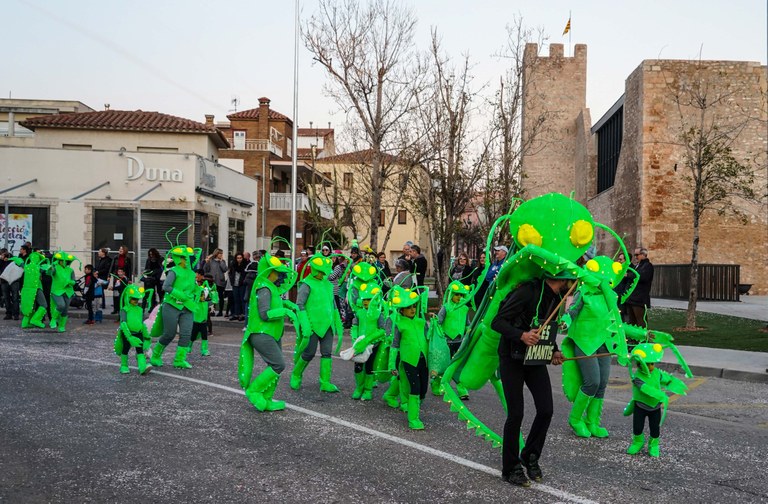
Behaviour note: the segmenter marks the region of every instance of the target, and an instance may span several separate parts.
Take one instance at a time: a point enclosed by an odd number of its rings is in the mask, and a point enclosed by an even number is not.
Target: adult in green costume
[[[20,297],[20,309],[22,316],[21,328],[28,328],[32,326],[44,328],[43,318],[46,314],[48,305],[42,289],[41,271],[45,271],[51,266],[48,260],[41,252],[33,251],[25,245],[20,248],[22,257],[12,258],[15,263],[24,268],[24,274]]]
[[[80,262],[74,255],[59,251],[53,255],[50,267],[45,271],[47,275],[51,276],[52,280],[50,297],[52,305],[50,327],[56,329],[60,332],[65,332],[68,319],[68,309],[70,305],[70,301],[74,293],[74,286],[76,282],[74,271],[71,266],[72,262],[76,260]]]
[[[303,374],[310,361],[314,358],[319,342],[321,354],[319,382],[320,391],[331,393],[339,392],[338,387],[331,382],[332,366],[333,338],[334,334],[340,336],[343,332],[341,320],[334,304],[333,286],[328,277],[332,270],[332,260],[324,256],[318,251],[308,262],[311,272],[299,282],[296,302],[298,309],[297,316],[300,326],[301,341],[297,339],[294,355],[294,367],[290,381],[291,389],[300,390]]]
[[[173,267],[166,272],[166,278],[163,285],[164,296],[160,314],[157,318],[152,330],[152,336],[160,335],[158,342],[154,345],[150,362],[154,367],[163,367],[162,355],[165,349],[174,339],[178,330],[179,336],[176,353],[173,363],[174,368],[189,369],[193,367],[187,360],[187,356],[190,350],[190,341],[194,318],[193,314],[197,307],[198,288],[193,270],[195,257],[199,257],[199,251],[184,245],[176,245],[169,252],[174,263]]]
[[[253,284],[249,302],[249,315],[241,346],[238,370],[239,382],[250,402],[260,411],[277,411],[286,408],[283,401],[274,400],[273,396],[285,364],[281,343],[284,330],[284,319],[289,316],[297,330],[297,339],[300,339],[300,326],[297,322],[295,313],[296,305],[281,298],[296,282],[297,272],[278,258],[266,253],[259,262],[258,274]],[[254,350],[263,358],[268,366],[252,381]]]
[[[443,304],[437,315],[438,326],[445,338],[452,359],[460,347],[469,323],[469,304],[472,299],[469,295],[472,288],[468,285],[464,285],[459,279],[451,282],[445,292]],[[437,375],[432,382],[432,390],[434,395],[442,395],[444,391],[441,381],[441,377]],[[456,386],[460,399],[469,399],[468,390],[458,382]]]
[[[659,447],[660,427],[663,423],[667,412],[669,399],[664,390],[668,390],[676,394],[686,395],[688,388],[683,381],[655,367],[662,359],[664,347],[671,347],[676,355],[687,376],[691,376],[690,371],[674,345],[657,343],[646,343],[635,346],[631,354],[631,359],[637,366],[634,374],[630,366],[630,376],[632,381],[633,393],[632,399],[624,410],[624,416],[633,415],[633,440],[627,450],[628,454],[634,455],[641,451],[645,443],[643,432],[646,417],[648,420],[650,435],[648,442],[648,454],[652,457],[659,457]]]
[[[417,305],[426,294],[420,294],[416,291],[395,286],[392,293],[391,301],[392,305],[397,311],[394,327],[393,340],[389,357],[389,368],[394,376],[405,375],[409,386],[409,392],[407,411],[409,429],[422,430],[424,426],[420,419],[420,406],[426,395],[429,379],[427,364],[428,347],[427,336],[427,323],[423,316],[417,316]],[[400,358],[400,369],[396,368],[398,354]]]
[[[120,373],[125,374],[130,373],[128,362],[128,353],[131,348],[135,348],[138,369],[141,376],[146,374],[152,369],[147,364],[145,353],[150,347],[151,339],[144,321],[146,313],[142,305],[145,298],[151,299],[154,294],[152,289],[146,290],[142,287],[135,284],[128,284],[121,294],[119,315],[120,325],[117,332],[114,345],[114,352],[120,356],[121,362]]]

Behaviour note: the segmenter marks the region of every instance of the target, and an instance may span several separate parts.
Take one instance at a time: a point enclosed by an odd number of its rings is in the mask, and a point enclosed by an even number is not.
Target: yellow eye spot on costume
[[[522,224],[519,228],[517,235],[517,239],[519,243],[523,246],[533,244],[538,246],[542,246],[542,236],[532,225],[528,224]]]
[[[573,225],[570,232],[570,237],[571,243],[575,246],[580,247],[590,243],[592,240],[594,234],[594,230],[592,224],[584,220],[578,220]]]

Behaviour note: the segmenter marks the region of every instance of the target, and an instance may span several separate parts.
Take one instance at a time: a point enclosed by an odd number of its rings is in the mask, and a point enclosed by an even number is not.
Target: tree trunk
[[[692,251],[690,269],[690,286],[686,322],[686,328],[691,329],[696,328],[696,311],[698,287],[698,265],[699,259],[698,255],[699,241],[699,206],[695,197],[694,198],[693,227],[693,232]]]

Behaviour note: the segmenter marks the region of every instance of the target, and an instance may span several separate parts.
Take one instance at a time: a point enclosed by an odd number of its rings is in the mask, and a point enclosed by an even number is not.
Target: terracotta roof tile
[[[227,115],[227,118],[231,120],[234,119],[259,119],[259,108],[251,109],[242,111]],[[269,109],[268,118],[272,120],[285,120],[289,121],[290,119],[286,116],[274,110]]]
[[[329,134],[333,134],[335,129],[329,128],[298,128],[298,136],[314,136],[323,137]]]
[[[209,134],[218,132],[214,126],[158,112],[144,111],[139,110],[135,111],[107,110],[103,111],[49,115],[27,119],[21,122],[22,126],[33,130],[40,127],[55,128],[88,129],[132,131],[175,132],[182,133],[202,133]]]

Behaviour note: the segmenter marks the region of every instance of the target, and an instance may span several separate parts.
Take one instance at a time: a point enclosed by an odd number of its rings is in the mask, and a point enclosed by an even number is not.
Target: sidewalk
[[[706,312],[764,321],[768,322],[768,296],[741,296],[739,302],[709,301],[697,301],[697,312]],[[687,300],[651,298],[651,307],[681,309],[686,311],[688,303]]]

